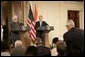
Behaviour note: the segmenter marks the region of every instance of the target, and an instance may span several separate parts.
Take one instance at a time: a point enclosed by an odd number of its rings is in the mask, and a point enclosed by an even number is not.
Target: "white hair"
[[[66,24],[67,27],[68,25],[68,29],[72,29],[70,28],[75,27],[75,24],[73,20],[71,19],[69,19]]]
[[[16,41],[15,42],[15,47],[23,46],[22,45],[22,41],[18,40]]]
[[[70,18],[67,22],[68,25],[75,26],[74,21],[71,19]]]

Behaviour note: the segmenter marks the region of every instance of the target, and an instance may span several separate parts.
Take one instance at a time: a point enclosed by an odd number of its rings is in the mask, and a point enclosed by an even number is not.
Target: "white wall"
[[[58,39],[63,39],[63,35],[67,30],[65,26],[68,16],[67,18],[67,11],[70,10],[79,10],[80,12],[80,28],[84,29],[84,3],[72,1],[32,1],[32,5],[33,3],[32,7],[35,3],[37,4],[38,14],[39,15],[43,15],[44,17],[44,21],[46,21],[50,26],[54,26],[54,30],[49,33],[49,39],[50,45],[52,40],[52,39],[57,36],[58,37],[60,38]]]

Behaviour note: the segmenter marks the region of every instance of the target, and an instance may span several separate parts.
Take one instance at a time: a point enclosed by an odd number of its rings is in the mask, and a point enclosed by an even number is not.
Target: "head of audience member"
[[[43,21],[43,16],[41,15],[39,15],[39,21]]]
[[[42,44],[42,42],[41,38],[37,37],[36,40],[36,45]]]
[[[10,44],[5,42],[6,41],[1,41],[1,52],[9,52],[10,50]]]
[[[52,43],[55,43],[55,45],[58,41],[59,39],[60,38],[57,37],[53,38]]]
[[[26,53],[25,52],[26,56],[37,56],[38,51],[37,48],[38,47],[33,46],[29,46],[28,48],[27,46]]]
[[[50,53],[50,48],[46,47],[42,44],[42,41],[40,37],[39,37],[37,38],[36,39],[36,44],[38,51],[37,56],[50,56],[51,54],[50,55],[51,51]]]
[[[18,22],[18,16],[17,15],[13,15],[12,20],[14,22]]]
[[[62,40],[61,40],[57,42],[57,50],[59,54],[59,56],[62,56],[66,55],[66,43]]]
[[[75,27],[75,24],[73,20],[72,19],[68,19],[70,20],[67,20],[66,26],[67,30],[69,30],[74,27]]]
[[[23,45],[22,46],[22,41],[18,40],[16,41],[15,42],[15,47],[22,47]]]

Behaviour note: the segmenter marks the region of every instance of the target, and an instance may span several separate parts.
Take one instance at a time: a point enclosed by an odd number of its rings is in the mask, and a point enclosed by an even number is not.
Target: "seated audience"
[[[16,41],[15,42],[15,46],[11,51],[11,55],[14,56],[24,56],[26,51],[26,48],[22,45],[22,41],[18,40]]]
[[[25,56],[37,56],[37,52],[38,52],[36,47],[34,46],[29,46],[26,50]]]
[[[37,46],[38,52],[37,56],[51,56],[50,48],[46,47],[42,45],[42,41],[41,38],[37,38],[36,40],[36,44]]]
[[[58,36],[57,38],[56,36],[54,39],[53,37],[52,44],[52,48],[56,46],[56,44],[59,40]]]
[[[57,48],[58,56],[66,56],[66,43],[63,41],[61,40],[57,42]]]
[[[53,37],[52,43],[51,52],[51,56],[57,56],[58,55],[57,48],[57,43],[59,40],[58,36],[57,38],[56,36],[54,39]]]
[[[7,43],[3,41],[1,43],[1,56],[11,56],[10,53],[10,45]]]

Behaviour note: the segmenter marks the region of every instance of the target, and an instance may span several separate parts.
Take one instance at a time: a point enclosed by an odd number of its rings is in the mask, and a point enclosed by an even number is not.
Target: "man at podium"
[[[14,44],[16,40],[20,40],[20,35],[19,31],[21,30],[20,23],[18,21],[18,16],[16,15],[14,15],[12,19],[12,22],[10,24],[10,41],[13,45]]]
[[[48,24],[45,21],[43,21],[43,16],[42,15],[39,16],[39,21],[36,22],[36,24],[35,23],[36,37],[40,37],[42,39],[44,37],[44,34],[43,35],[44,31],[42,29],[45,29],[43,28],[44,27],[48,26]],[[41,30],[39,30],[40,28]],[[42,28],[42,29],[41,28]],[[43,40],[42,41],[43,41]]]

